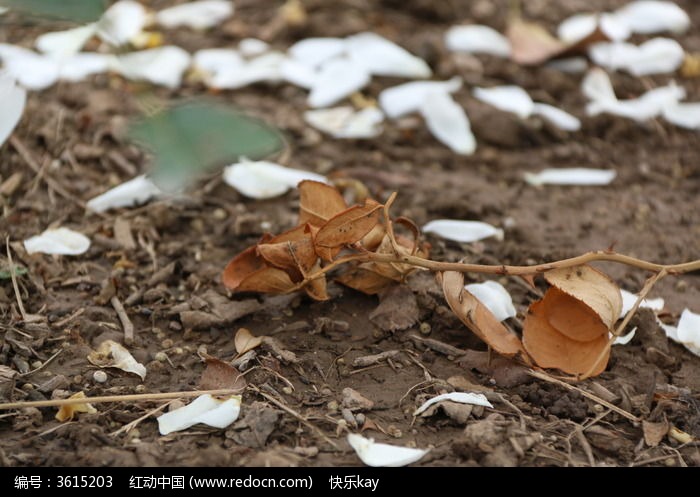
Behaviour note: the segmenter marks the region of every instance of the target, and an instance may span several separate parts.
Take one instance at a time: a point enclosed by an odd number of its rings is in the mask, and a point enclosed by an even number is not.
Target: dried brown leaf
[[[555,287],[549,287],[542,300],[543,304],[543,311],[550,325],[569,338],[581,342],[586,342],[598,338],[602,335],[607,336],[608,328],[594,311],[582,302]]]
[[[377,223],[362,239],[361,244],[366,250],[371,251],[375,251],[379,246],[384,238],[386,233],[386,229],[381,223]]]
[[[355,205],[343,211],[332,218],[320,228],[314,239],[314,245],[319,256],[327,260],[333,260],[329,255],[329,249],[334,249],[357,242],[373,229],[378,222],[382,205],[371,199],[367,199],[363,205]]]
[[[339,191],[335,188],[324,183],[310,180],[305,180],[299,183],[298,188],[300,195],[300,203],[299,224],[302,225],[307,223],[319,228],[334,216],[347,208],[345,201]]]
[[[618,287],[608,276],[588,265],[582,265],[573,267],[552,270],[545,273],[544,277],[551,285],[581,301],[594,311],[608,328],[611,329],[620,316],[622,305],[621,293]]]
[[[380,274],[369,268],[377,265],[375,264],[364,264],[360,266],[350,267],[336,277],[335,281],[355,290],[362,292],[368,295],[374,295],[380,292],[390,286],[397,283],[393,280]]]
[[[642,426],[645,443],[651,447],[656,447],[668,433],[670,428],[669,422],[665,419],[661,422],[651,422],[644,420],[642,422]]]
[[[199,390],[209,390],[228,389],[237,390],[242,392],[246,387],[247,383],[243,374],[234,367],[227,363],[213,356],[205,355],[204,359],[206,363],[206,367],[200,378],[199,385]]]
[[[286,293],[294,289],[295,285],[285,271],[271,267],[265,267],[264,269],[252,274],[242,281],[236,290],[239,292],[254,292],[278,294]]]
[[[257,272],[264,270],[266,267],[265,260],[257,254],[257,246],[251,246],[233,258],[227,265],[222,275],[222,281],[225,286],[232,290],[237,290],[244,280]]]
[[[91,404],[87,403],[80,403],[65,405],[61,406],[54,418],[61,422],[72,420],[77,413],[87,413],[92,414],[98,412]],[[71,399],[81,399],[86,398],[85,393],[81,391],[69,397]]]
[[[234,345],[238,354],[241,355],[259,346],[263,341],[262,337],[254,336],[248,329],[244,328],[240,328],[236,333],[234,340]]]
[[[497,352],[502,355],[512,357],[519,353],[525,355],[522,344],[516,335],[511,332],[477,299],[464,288],[464,273],[448,271],[448,272],[439,273],[442,280],[443,292],[449,306],[458,317],[468,328]]]
[[[545,305],[542,300],[532,303],[523,324],[523,345],[537,365],[544,368],[555,368],[570,374],[585,374],[594,366],[594,362],[603,354],[602,358],[592,371],[592,375],[598,375],[604,371],[608,361],[610,351],[609,342],[607,334],[601,335],[596,339],[585,342],[574,340],[561,333],[549,323]]]
[[[329,299],[327,291],[327,282],[324,274],[320,277],[316,278],[310,280],[304,287],[304,289],[308,296],[315,300],[320,301],[324,301]],[[320,262],[313,268],[315,272],[320,269]]]
[[[318,258],[314,250],[313,240],[310,226],[306,224],[294,228],[271,239],[267,242],[258,244],[258,254],[270,265],[283,270],[289,275],[291,280],[296,282],[301,281],[306,274],[312,269]]]

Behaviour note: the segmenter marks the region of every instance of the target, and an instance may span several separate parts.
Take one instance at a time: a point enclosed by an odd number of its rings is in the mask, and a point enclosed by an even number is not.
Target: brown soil
[[[25,311],[45,317],[45,322],[21,323],[10,280],[0,280],[0,364],[22,373],[12,388],[0,392],[5,399],[38,400],[83,391],[89,396],[196,389],[205,366],[197,351],[230,361],[235,355],[233,335],[240,326],[271,337],[298,358],[294,365],[266,346],[259,348],[247,381],[266,394],[245,392],[241,419],[227,430],[193,429],[162,437],[152,416],[127,434],[111,434],[159,405],[155,403],[99,404],[99,411],[62,424],[54,420],[55,408],[0,412],[0,465],[124,465],[360,465],[344,438],[343,389],[350,387],[375,403],[361,414],[378,428],[363,433],[389,443],[435,448],[417,465],[700,465],[699,446],[664,436],[654,448],[644,442],[643,426],[574,391],[524,375],[521,369],[498,358],[489,361],[483,345],[449,311],[430,274],[420,272],[397,301],[408,307],[388,312],[417,313],[406,329],[392,330],[392,319],[369,319],[379,300],[335,286],[331,301],[319,304],[301,296],[228,296],[218,277],[229,258],[257,240],[265,223],[273,233],[294,226],[297,195],[293,192],[272,201],[250,201],[216,179],[202,183],[188,198],[100,215],[86,214],[80,203],[148,168],[148,156],[123,140],[124,118],[137,115],[139,86],[101,75],[81,84],[63,84],[32,95],[16,135],[42,170],[37,176],[11,143],[0,149],[0,175],[3,181],[18,171],[23,177],[16,190],[4,196],[0,233],[8,236],[16,259],[30,270],[19,281]],[[461,73],[468,86],[455,96],[468,110],[480,147],[472,157],[459,157],[435,141],[422,124],[404,130],[389,122],[382,137],[366,141],[331,140],[308,128],[301,119],[307,93],[290,85],[257,86],[217,95],[223,101],[245,109],[284,130],[291,144],[286,165],[358,178],[381,200],[394,190],[400,192],[394,212],[422,224],[434,218],[473,219],[508,227],[504,242],[489,240],[467,246],[432,238],[434,260],[519,264],[544,262],[613,246],[620,252],[663,263],[690,261],[700,255],[700,141],[697,133],[681,130],[659,120],[643,125],[610,116],[584,117],[579,77],[544,68],[523,68],[507,61],[485,57],[452,57],[442,48],[441,37],[448,26],[468,20],[503,28],[508,1],[306,1],[310,21],[302,30],[275,26],[271,20],[281,1],[236,1],[236,16],[216,33],[166,32],[166,38],[188,49],[232,45],[245,36],[265,36],[281,50],[304,36],[341,36],[368,29],[389,37],[428,60],[439,79]],[[575,385],[648,422],[667,422],[693,437],[700,437],[700,359],[667,340],[650,313],[642,312],[632,321],[638,333],[629,345],[615,347],[605,373]],[[538,100],[556,104],[583,117],[581,132],[565,134],[536,119],[522,120],[477,103],[468,91],[472,85],[520,84]],[[86,354],[106,338],[123,341],[122,325],[108,299],[111,281],[135,328],[134,356],[149,368],[146,380],[111,369],[106,383],[96,383]],[[53,224],[77,228],[94,240],[89,253],[78,257],[27,256],[19,242]],[[528,187],[521,180],[524,171],[561,167],[615,167],[619,177],[608,187]],[[466,420],[458,412],[414,420],[411,412],[427,397],[456,388],[487,391],[496,409],[473,409]],[[572,13],[621,5],[621,0],[570,0],[565,2],[523,1],[525,14],[552,27]],[[699,311],[700,277],[695,274],[663,280],[652,296],[663,296],[672,322],[686,306]],[[620,97],[634,96],[671,78],[611,75]],[[647,275],[641,271],[607,264],[601,265],[624,288],[638,291]],[[0,34],[1,41],[28,44],[47,27],[12,25]],[[502,278],[521,313],[536,296],[515,279]],[[400,351],[392,360],[361,370],[352,366],[354,358],[391,350]],[[446,356],[415,337],[435,339],[467,352]],[[700,51],[700,33],[696,28],[677,38],[688,51]],[[164,99],[202,94],[202,88],[190,85],[180,91],[153,90]],[[700,100],[700,79],[679,79],[692,101]],[[700,5],[687,0],[678,2],[691,14],[695,28],[700,25]],[[402,81],[376,78],[365,94],[375,97],[380,89]],[[316,430],[269,402],[269,396],[293,409]],[[133,239],[115,234],[115,223],[128,227]],[[322,440],[316,428],[335,440],[338,450]],[[34,373],[30,372],[59,352],[53,360]],[[168,360],[155,360],[161,350]]]

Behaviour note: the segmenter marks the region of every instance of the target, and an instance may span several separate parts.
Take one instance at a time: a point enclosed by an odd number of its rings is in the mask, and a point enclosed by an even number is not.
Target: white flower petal
[[[578,131],[581,126],[580,120],[574,116],[556,107],[547,104],[535,102],[533,109],[533,114],[540,115],[552,123],[559,128],[568,131]]]
[[[212,49],[203,49],[195,52],[192,58],[192,64],[198,70],[211,75],[230,70],[235,70],[244,64],[244,60],[239,51],[232,49],[214,48]]]
[[[640,0],[629,3],[616,11],[615,15],[619,21],[627,25],[633,32],[643,34],[649,34],[664,31],[671,31],[677,33],[685,32],[690,27],[690,19],[687,13],[674,3],[669,1]]]
[[[47,229],[42,233],[28,239],[23,242],[26,251],[30,254],[37,253],[64,255],[79,255],[85,252],[89,249],[91,242],[87,237],[78,232],[62,227],[54,229]]]
[[[318,78],[319,71],[313,67],[305,64],[293,58],[287,58],[280,64],[280,74],[283,79],[288,82],[305,89],[311,89],[314,85]]]
[[[0,15],[4,14],[9,11],[9,8],[5,7],[0,7]]]
[[[345,50],[345,40],[338,38],[310,38],[300,41],[291,46],[288,51],[291,56],[299,62],[311,67],[316,67],[327,61],[342,55]]]
[[[129,53],[118,57],[114,68],[127,79],[138,80],[143,80],[170,88],[179,88],[185,70],[190,66],[191,57],[187,51],[175,46],[165,46],[157,48]]]
[[[336,138],[347,138],[351,139],[370,138],[374,137],[380,134],[382,130],[381,124],[385,118],[383,114],[377,107],[368,107],[357,112],[350,106],[342,106],[333,108],[314,110],[305,112],[304,117],[305,121],[312,126]]]
[[[462,85],[462,79],[458,76],[444,82],[436,81],[423,81],[406,83],[383,90],[379,95],[379,102],[382,109],[389,118],[397,118],[409,113],[414,112],[419,110],[428,94],[437,91],[448,93],[453,93],[459,90]]]
[[[88,201],[85,207],[95,212],[104,212],[110,209],[124,207],[129,207],[143,204],[152,198],[162,194],[161,190],[146,176],[142,175],[125,182]]]
[[[622,69],[636,76],[675,72],[683,62],[685,55],[683,48],[675,40],[664,38],[655,38],[637,46],[622,42],[608,43],[598,43],[591,46],[589,52],[592,60],[597,64],[612,70]]]
[[[510,295],[503,285],[495,281],[488,280],[482,283],[467,284],[464,288],[473,295],[500,321],[510,318],[515,317],[517,313]]]
[[[247,58],[255,57],[264,54],[270,50],[270,45],[262,40],[255,38],[245,38],[239,42],[238,49],[243,56]]]
[[[579,74],[585,72],[588,68],[588,63],[585,57],[570,57],[566,58],[553,60],[547,62],[547,67],[567,73],[572,74]]]
[[[424,118],[428,128],[435,137],[453,151],[459,154],[466,155],[472,154],[476,149],[476,140],[471,130],[470,123],[465,110],[451,98],[450,94],[440,91],[432,91],[427,94],[420,108],[420,113]]]
[[[164,9],[160,11],[156,14],[156,22],[164,27],[169,28],[184,26],[199,30],[206,29],[219,24],[224,20],[233,15],[234,10],[234,6],[232,2],[227,0],[202,0],[187,3]]]
[[[602,13],[599,20],[600,28],[605,35],[612,41],[623,41],[627,39],[632,35],[632,31],[629,25],[617,15],[608,13]]]
[[[482,393],[452,392],[450,393],[438,395],[425,402],[413,412],[413,416],[418,416],[430,407],[430,406],[440,402],[447,401],[493,408],[493,406]]]
[[[365,438],[362,435],[350,433],[347,437],[348,442],[365,465],[373,467],[398,467],[405,466],[419,460],[429,452],[428,450],[395,446],[387,444],[377,443],[372,439]]]
[[[277,82],[282,78],[280,69],[282,64],[286,59],[284,55],[279,52],[268,52],[238,66],[233,66],[222,69],[208,78],[207,84],[213,88],[226,89],[235,89],[261,82]]]
[[[636,333],[637,327],[634,327],[630,332],[625,335],[618,337],[617,336],[613,342],[613,345],[625,345],[631,341],[634,337]]]
[[[264,199],[276,197],[285,193],[291,188],[295,188],[300,181],[311,180],[327,183],[327,179],[323,176],[310,172],[285,167],[274,163],[263,161],[252,161],[244,160],[238,163],[228,166],[224,169],[223,178],[225,182],[247,197],[258,199]]]
[[[112,340],[106,340],[101,343],[96,351],[88,355],[88,360],[99,367],[112,367],[117,368],[123,371],[139,375],[143,381],[147,373],[146,367],[137,361],[125,347],[118,343]]]
[[[532,114],[534,107],[534,103],[529,95],[523,88],[513,85],[508,85],[489,88],[476,87],[473,91],[473,96],[479,100],[506,112],[514,113],[522,118],[527,118]]]
[[[587,73],[582,82],[582,93],[589,99],[597,102],[604,101],[617,101],[617,99],[610,79],[607,73],[602,68],[593,68]]]
[[[620,319],[624,318],[634,305],[638,297],[637,295],[620,288],[622,296],[622,307],[620,317]],[[652,309],[656,314],[663,310],[665,303],[663,298],[651,299],[644,298],[640,304],[639,308],[647,308]]]
[[[477,221],[468,221],[441,219],[431,221],[422,228],[423,232],[432,233],[447,239],[463,243],[468,243],[491,237],[495,237],[499,240],[503,239],[503,230],[486,223]]]
[[[120,0],[107,9],[100,19],[97,24],[98,29],[97,34],[104,41],[115,46],[120,46],[126,44],[142,32],[147,22],[147,13],[145,7],[136,1],[128,0]]]
[[[371,75],[413,78],[428,78],[433,74],[427,63],[423,60],[387,39],[374,33],[366,32],[346,38],[346,50],[350,58],[367,69]]]
[[[18,123],[23,113],[26,102],[26,90],[17,86],[13,78],[5,72],[0,69],[0,109],[3,109],[0,113],[0,146],[7,140]]]
[[[625,40],[630,37],[631,33],[629,26],[623,22],[616,16],[608,13],[598,14],[576,14],[566,19],[558,26],[557,35],[562,41],[568,44],[573,44],[583,39],[592,33],[598,26],[609,39],[615,41]]]
[[[41,35],[36,39],[35,46],[40,52],[57,57],[64,57],[73,55],[79,52],[91,37],[95,35],[98,29],[97,22],[76,28],[64,31],[46,33]]]
[[[493,55],[506,58],[510,56],[511,52],[510,40],[489,26],[479,25],[467,25],[465,26],[456,26],[449,28],[445,35],[445,44],[448,50],[459,52],[482,53]]]
[[[59,71],[59,78],[63,80],[74,82],[81,81],[91,75],[107,72],[115,63],[115,56],[109,54],[105,54],[89,52],[81,52],[69,57],[62,59]]]
[[[240,413],[241,403],[241,396],[237,395],[224,400],[214,398],[208,394],[200,396],[188,405],[164,414],[157,418],[160,434],[165,435],[177,431],[181,431],[197,424],[205,424],[212,427],[222,429],[227,427],[237,419]]]
[[[52,85],[57,81],[59,73],[59,62],[52,58],[21,47],[5,44],[0,44],[0,59],[2,59],[5,71],[11,76],[16,79],[19,84],[24,87],[31,90],[42,90]]]
[[[327,62],[322,65],[318,75],[311,89],[308,99],[309,107],[316,108],[330,106],[365,87],[370,81],[370,75],[364,66],[350,59],[344,58],[339,58]]]
[[[537,186],[545,184],[558,185],[606,185],[611,183],[615,178],[617,174],[615,170],[609,170],[582,168],[560,168],[558,169],[547,169],[543,170],[538,173],[524,173],[525,180],[528,184]]]
[[[668,337],[674,341],[683,345],[693,354],[700,356],[700,314],[694,313],[686,308],[682,313],[677,327],[665,324],[657,318],[657,322],[664,331]]]
[[[669,122],[677,126],[684,128],[696,130],[700,130],[700,103],[678,103],[676,102],[664,107],[662,113],[663,117]]]

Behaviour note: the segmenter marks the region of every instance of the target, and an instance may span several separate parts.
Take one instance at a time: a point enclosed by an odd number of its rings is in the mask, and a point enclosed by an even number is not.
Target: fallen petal
[[[445,44],[448,50],[460,52],[479,53],[483,53],[506,58],[510,56],[511,50],[510,41],[500,33],[489,26],[479,25],[469,25],[465,26],[456,26],[449,28],[445,35]]]
[[[343,106],[332,108],[315,110],[305,112],[304,117],[305,121],[312,126],[336,138],[358,139],[365,138],[370,138],[378,136],[382,130],[381,124],[385,118],[383,114],[377,107],[368,107],[359,111],[355,111],[351,106]]]
[[[588,61],[583,57],[572,57],[568,58],[557,59],[547,62],[547,67],[571,74],[579,74],[585,72],[588,68]]]
[[[634,294],[623,289],[620,289],[622,296],[622,308],[620,316],[620,319],[624,318],[632,308],[636,302],[638,295]],[[653,310],[656,314],[663,310],[665,303],[663,298],[650,299],[644,298],[638,308],[647,308]]]
[[[587,106],[586,110],[589,115],[595,115],[604,112],[635,120],[641,122],[654,118],[661,114],[665,108],[676,104],[680,100],[685,97],[685,90],[672,82],[669,85],[653,89],[648,91],[638,98],[634,99],[618,100],[599,100],[590,102]]]
[[[693,130],[700,130],[700,103],[678,103],[676,102],[664,107],[662,113],[664,119],[673,124],[680,127]]]
[[[616,11],[614,15],[617,17],[618,21],[627,25],[633,32],[643,34],[649,34],[664,31],[670,31],[676,33],[683,33],[690,27],[690,19],[687,13],[674,3],[669,1],[640,0],[629,3]]]
[[[433,135],[453,151],[459,154],[466,155],[472,154],[476,149],[476,140],[471,130],[470,123],[466,113],[462,107],[454,101],[449,94],[441,91],[434,91],[427,94],[420,108],[420,113],[424,118],[428,128]]]
[[[537,186],[545,184],[560,185],[606,185],[612,182],[617,174],[615,170],[607,170],[583,168],[563,168],[559,169],[547,169],[543,170],[538,173],[524,173],[525,180],[528,184]]]
[[[463,243],[468,243],[491,237],[495,237],[499,240],[503,239],[503,230],[486,223],[477,221],[465,221],[441,219],[431,221],[424,226],[422,230],[427,233],[433,233],[441,237],[451,240]]]
[[[147,22],[147,13],[145,7],[136,1],[126,0],[120,0],[107,9],[100,19],[97,24],[97,33],[100,38],[111,45],[120,46],[128,43],[143,31],[143,29]]]
[[[145,366],[137,361],[125,347],[118,343],[111,340],[106,340],[99,345],[97,350],[90,353],[87,358],[90,363],[99,367],[112,367],[120,370],[138,375],[143,381],[146,377],[147,371]]]
[[[602,68],[593,68],[587,73],[582,82],[582,92],[587,98],[596,102],[616,102],[617,100],[611,81],[607,73]]]
[[[72,420],[77,413],[84,413],[93,414],[98,411],[88,402],[82,403],[70,404],[61,406],[54,418],[60,422]],[[68,397],[71,399],[79,399],[86,398],[85,394],[81,391]]]
[[[664,38],[655,38],[637,46],[624,42],[608,43],[598,43],[591,46],[589,52],[591,59],[597,64],[612,70],[622,69],[636,76],[675,72],[682,64],[685,57],[685,51],[676,40]]]
[[[231,1],[225,0],[202,0],[187,3],[164,9],[160,11],[156,14],[156,22],[164,27],[169,28],[184,26],[199,30],[207,29],[221,23],[224,20],[233,15],[234,9],[234,5]]]
[[[85,207],[95,212],[104,212],[112,208],[127,207],[142,205],[152,198],[162,194],[161,190],[148,178],[144,175],[141,175],[125,182],[88,201]]]
[[[52,58],[32,51],[24,48],[6,44],[0,44],[0,58],[3,63],[5,71],[16,80],[22,86],[31,90],[42,90],[52,85],[57,81],[59,72],[59,62]]]
[[[245,62],[239,51],[233,49],[216,48],[212,49],[203,49],[196,52],[192,58],[192,64],[195,69],[203,73],[205,81],[209,81],[212,78],[223,72],[235,70],[243,66]]]
[[[558,26],[557,33],[558,37],[566,43],[572,45],[590,35],[598,28],[611,40],[616,41],[625,40],[631,36],[631,32],[629,26],[620,20],[617,16],[608,13],[598,14],[577,14],[570,17],[565,20]]]
[[[340,58],[329,61],[323,64],[309,94],[308,101],[309,106],[315,108],[324,107],[332,105],[365,87],[370,81],[370,74],[364,66],[350,59],[344,58]]]
[[[350,433],[347,437],[348,442],[365,465],[373,467],[398,467],[405,466],[419,460],[427,454],[429,450],[411,448],[394,446],[389,444],[375,443],[373,439],[364,438],[362,435]]]
[[[108,54],[86,52],[82,52],[63,59],[59,69],[59,79],[74,82],[82,81],[89,76],[102,73],[108,72],[115,62],[115,56]]]
[[[338,38],[310,38],[300,41],[291,46],[288,51],[291,56],[298,61],[312,68],[320,66],[323,63],[339,56],[345,51],[345,40]]]
[[[62,228],[49,229],[40,234],[28,239],[23,242],[26,251],[30,254],[37,253],[64,255],[78,255],[84,253],[89,249],[91,242],[86,236],[67,228],[61,227]]]
[[[79,52],[91,37],[95,35],[98,29],[97,23],[87,25],[64,31],[46,33],[38,37],[35,42],[35,46],[40,52],[57,57],[64,57],[73,55]]]
[[[657,318],[657,322],[661,327],[670,339],[685,346],[691,353],[700,356],[700,315],[692,312],[686,308],[682,313],[677,327],[665,324]]]
[[[347,38],[345,48],[350,58],[360,65],[364,66],[371,75],[413,78],[428,78],[433,74],[427,63],[394,43],[374,33],[364,32]]]
[[[473,91],[473,96],[479,100],[506,112],[514,113],[522,118],[526,118],[530,116],[534,109],[534,103],[529,95],[522,87],[511,85],[488,88],[475,87]]]
[[[255,57],[264,54],[270,50],[270,45],[262,40],[255,38],[245,38],[239,42],[238,49],[243,56],[247,58]]]
[[[236,66],[232,66],[222,67],[220,71],[212,75],[208,80],[209,87],[223,89],[232,89],[241,88],[253,84],[261,82],[277,82],[282,78],[280,70],[281,64],[285,61],[285,56],[279,52],[269,52]]]
[[[241,396],[236,395],[224,400],[214,398],[209,393],[198,397],[188,405],[162,415],[157,418],[160,434],[165,435],[177,431],[181,431],[197,424],[204,424],[215,428],[224,429],[237,419],[240,413],[241,401]]]
[[[464,288],[475,297],[500,321],[510,318],[515,317],[517,313],[510,295],[504,286],[497,282],[489,280],[482,283],[467,284]]]
[[[0,109],[3,109],[0,113],[0,146],[7,140],[18,123],[23,113],[26,102],[26,90],[17,86],[13,78],[4,71],[0,70]]]
[[[432,405],[440,402],[447,401],[493,408],[493,406],[483,394],[460,392],[452,392],[450,393],[438,395],[425,402],[413,412],[413,416],[418,416]]]
[[[535,102],[533,108],[533,114],[540,115],[562,130],[571,131],[576,131],[580,130],[581,124],[580,120],[574,116],[556,107],[547,104]]]
[[[121,56],[116,60],[115,69],[127,79],[138,80],[143,80],[170,88],[176,88],[180,86],[182,76],[190,64],[191,57],[187,51],[175,46],[167,46],[130,53]]]
[[[614,341],[613,340],[613,345],[625,345],[631,341],[634,337],[636,333],[637,328],[635,327],[628,333],[622,336],[616,337]]]
[[[327,183],[326,177],[314,173],[285,167],[274,163],[263,161],[250,161],[244,160],[238,163],[228,166],[224,169],[223,178],[225,182],[247,197],[258,199],[264,199],[276,197],[285,193],[291,188],[296,187],[298,183],[304,180],[312,180]]]
[[[414,112],[419,110],[428,94],[437,91],[447,93],[453,93],[459,90],[462,85],[462,79],[458,76],[444,82],[432,81],[424,81],[407,83],[389,88],[382,91],[379,95],[379,102],[382,109],[389,118],[397,118],[409,113]]]
[[[288,58],[283,61],[280,66],[280,75],[285,81],[305,89],[311,89],[318,78],[319,71],[312,66],[303,63],[293,58]]]

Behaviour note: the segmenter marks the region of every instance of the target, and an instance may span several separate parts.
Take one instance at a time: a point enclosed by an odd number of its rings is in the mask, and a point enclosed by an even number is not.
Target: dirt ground
[[[247,383],[240,420],[224,431],[201,427],[160,437],[154,415],[127,432],[114,433],[161,404],[155,402],[98,404],[98,411],[61,424],[54,419],[55,407],[0,412],[0,465],[34,466],[269,465],[324,466],[361,464],[343,436],[359,418],[366,436],[397,445],[433,448],[416,466],[700,465],[699,444],[663,437],[654,448],[644,441],[643,426],[578,393],[524,374],[522,368],[498,358],[488,360],[485,346],[450,313],[431,274],[418,272],[388,306],[400,301],[404,308],[375,312],[380,300],[334,285],[330,302],[316,303],[303,296],[228,296],[219,276],[230,257],[257,241],[265,229],[276,233],[295,225],[297,192],[267,201],[248,200],[213,176],[197,185],[187,198],[99,215],[86,213],[83,202],[147,169],[149,156],[123,139],[124,119],[138,115],[140,86],[103,74],[80,84],[63,83],[32,95],[15,135],[22,151],[8,143],[0,149],[0,178],[21,172],[21,183],[1,198],[0,234],[9,237],[15,260],[29,270],[19,281],[24,309],[46,320],[22,324],[11,281],[0,280],[0,364],[19,372],[15,385],[0,391],[5,400],[40,400],[83,391],[89,396],[195,390],[205,367],[198,352],[229,361],[236,356],[232,337],[240,326],[273,338],[296,359],[263,345],[248,365]],[[437,218],[480,220],[505,227],[505,239],[462,245],[431,237],[434,260],[516,264],[545,262],[606,248],[665,264],[700,258],[700,140],[697,132],[681,130],[660,120],[642,124],[610,116],[585,117],[580,77],[542,67],[526,68],[492,57],[456,57],[446,52],[441,40],[448,26],[469,21],[504,28],[509,1],[304,1],[310,18],[302,29],[276,25],[273,19],[282,1],[237,0],[235,16],[216,32],[164,32],[165,39],[192,51],[203,47],[232,46],[246,36],[265,37],[276,48],[285,49],[298,39],[314,36],[344,36],[368,29],[388,37],[427,60],[440,80],[459,74],[467,84],[455,97],[467,110],[480,146],[474,156],[456,156],[432,137],[418,117],[387,124],[380,138],[362,141],[330,139],[309,128],[301,119],[307,92],[290,85],[260,85],[215,95],[222,101],[244,109],[283,130],[290,144],[281,161],[288,166],[360,179],[379,201],[398,191],[394,214],[408,216],[420,225]],[[667,422],[696,439],[700,436],[700,359],[667,339],[649,312],[640,312],[630,324],[639,328],[630,345],[614,347],[607,371],[576,386],[645,421],[649,431]],[[476,102],[469,93],[471,86],[509,83],[523,86],[535,100],[555,104],[583,118],[582,131],[567,134],[534,117],[525,121]],[[136,330],[132,354],[148,368],[146,380],[109,368],[106,383],[96,383],[86,354],[107,338],[123,342],[123,326],[110,302],[110,280]],[[522,182],[523,171],[565,167],[615,167],[619,177],[607,187],[531,187]],[[28,256],[20,242],[54,224],[75,228],[94,240],[89,252],[77,257]],[[485,391],[495,406],[413,419],[412,412],[426,398],[452,389]],[[523,2],[524,15],[553,29],[565,16],[597,8],[611,9],[625,2],[608,0],[531,1]],[[700,311],[700,274],[662,280],[651,296],[665,297],[668,322],[675,323],[684,307]],[[688,101],[700,101],[700,79],[682,79],[679,75],[636,78],[617,72],[611,76],[619,97],[633,96],[675,78],[688,91]],[[700,4],[688,0],[677,2],[690,13],[694,28],[677,38],[688,52],[700,51]],[[27,44],[49,27],[8,23],[0,31],[0,41]],[[599,266],[629,291],[639,291],[647,275],[643,271],[605,264]],[[514,279],[502,278],[521,315],[508,323],[517,330],[527,305],[538,296]],[[352,367],[356,357],[397,350],[392,359],[366,368]],[[157,97],[172,99],[205,93],[202,86],[187,85],[179,91],[153,90]],[[370,400],[346,420],[340,409],[352,403],[347,387]],[[404,80],[377,77],[363,93],[368,97]],[[425,340],[434,339],[459,350],[446,350]]]

